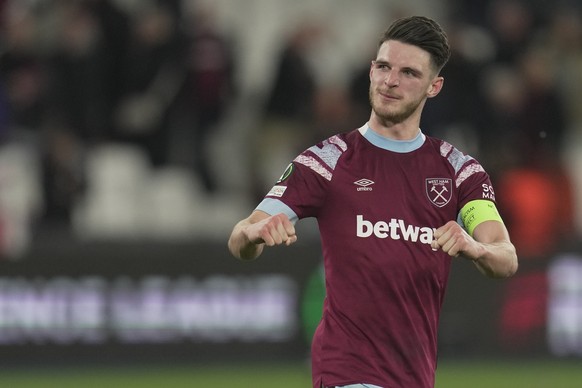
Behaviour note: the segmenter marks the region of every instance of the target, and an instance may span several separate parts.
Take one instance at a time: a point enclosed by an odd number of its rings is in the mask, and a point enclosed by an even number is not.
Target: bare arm
[[[432,244],[433,248],[442,250],[452,256],[456,256],[461,255],[468,259],[473,261],[477,267],[484,275],[494,278],[499,278],[510,277],[517,271],[518,263],[516,251],[513,245],[510,241],[508,232],[504,224],[498,221],[486,221],[478,225],[475,229],[472,238],[456,221],[451,221],[436,230]]]
[[[245,260],[251,260],[257,258],[262,252],[265,246],[272,246],[284,244],[288,246],[297,240],[294,225],[285,214],[279,214],[271,216],[261,211],[254,211],[249,217],[242,220],[236,224],[232,232],[228,241],[228,246],[231,253],[237,258]]]

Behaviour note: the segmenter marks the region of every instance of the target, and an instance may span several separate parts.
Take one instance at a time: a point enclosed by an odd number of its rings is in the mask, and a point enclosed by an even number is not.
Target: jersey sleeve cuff
[[[265,198],[258,205],[255,210],[259,210],[264,212],[270,215],[276,215],[274,214],[284,213],[288,217],[290,221],[294,224],[298,221],[298,216],[291,208],[281,201],[277,199],[269,198]]]

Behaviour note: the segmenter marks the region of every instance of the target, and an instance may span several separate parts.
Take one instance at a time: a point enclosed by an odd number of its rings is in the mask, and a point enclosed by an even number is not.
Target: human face
[[[372,63],[370,70],[370,84],[369,97],[372,108],[372,120],[378,120],[380,124],[387,127],[392,125],[406,122],[410,119],[417,129],[422,109],[427,98],[436,96],[442,87],[443,78],[437,76],[436,71],[431,63],[430,54],[419,47],[392,40],[383,43],[378,51],[376,59]]]

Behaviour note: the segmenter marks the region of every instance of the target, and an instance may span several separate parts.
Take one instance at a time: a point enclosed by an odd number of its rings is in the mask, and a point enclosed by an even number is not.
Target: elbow
[[[483,263],[478,260],[474,262],[481,273],[490,278],[497,279],[502,279],[509,278],[516,274],[518,267],[518,260],[517,256],[514,251],[503,260],[495,264],[489,263]]]
[[[515,256],[511,266],[509,275],[508,277],[515,275],[517,273],[519,266],[517,256]]]
[[[503,279],[512,277],[517,273],[519,265],[517,255],[514,253],[508,261],[507,265],[503,269],[499,271],[495,271],[489,274],[490,277]]]
[[[505,264],[500,271],[497,272],[494,277],[501,278],[509,278],[513,276],[517,273],[519,265],[518,262],[518,258],[516,250],[513,244],[509,244],[506,254]]]
[[[510,251],[510,258],[508,267],[505,278],[506,277],[507,278],[511,277],[517,273],[519,267],[517,253],[515,248],[512,244],[512,248]]]
[[[517,273],[518,267],[518,262],[516,257],[515,259],[511,261],[511,262],[505,270],[499,273],[496,273],[494,277],[499,278],[509,278],[513,276]]]
[[[519,267],[517,255],[514,254],[513,259],[512,257],[511,263],[508,269],[507,273],[505,277],[507,278],[511,277],[517,273]]]

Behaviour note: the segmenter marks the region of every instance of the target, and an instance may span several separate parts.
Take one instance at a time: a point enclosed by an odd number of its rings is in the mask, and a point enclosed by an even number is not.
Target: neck
[[[411,140],[418,136],[420,120],[411,117],[402,122],[396,123],[387,121],[380,118],[372,110],[372,113],[368,124],[371,129],[378,134],[389,139],[398,140]]]

